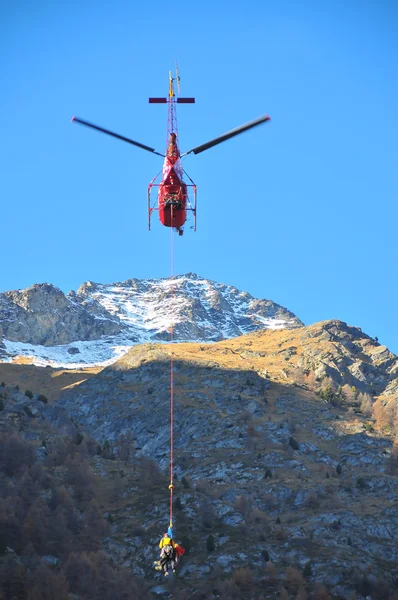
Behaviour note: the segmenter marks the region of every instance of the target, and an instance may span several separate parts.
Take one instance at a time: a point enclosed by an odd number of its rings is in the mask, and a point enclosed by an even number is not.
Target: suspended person
[[[185,553],[185,549],[177,543],[175,543],[174,546],[175,563],[177,564],[181,556]]]
[[[180,557],[185,553],[185,549],[180,545],[173,540],[172,535],[172,530],[169,526],[168,532],[164,534],[163,538],[160,540],[159,547],[161,550],[159,565],[159,570],[160,568],[165,576],[169,575],[168,574],[169,565],[170,563],[174,574],[176,571],[176,566],[178,562]]]
[[[164,575],[164,576],[168,576],[168,571],[170,563],[174,573],[176,564],[175,557],[175,553],[174,549],[175,545],[172,536],[172,532],[170,526],[168,532],[164,533],[164,534],[159,544],[160,551],[160,567]]]

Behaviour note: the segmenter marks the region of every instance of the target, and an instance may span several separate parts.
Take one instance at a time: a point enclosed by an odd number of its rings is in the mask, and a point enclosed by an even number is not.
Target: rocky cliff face
[[[48,284],[36,284],[24,290],[12,291],[0,294],[0,325],[3,337],[10,341],[48,346],[68,344],[76,340],[94,340],[106,335],[115,335],[120,332],[121,327],[118,319],[110,314],[93,300],[89,310],[83,304],[78,302],[72,293],[68,298],[60,289]]]
[[[96,284],[88,281],[77,290],[66,295],[56,287],[46,284],[39,284],[26,289],[0,294],[0,326],[3,358],[20,356],[38,365],[51,364],[55,365],[96,364],[114,360],[134,344],[150,341],[169,341],[172,327],[176,341],[215,341],[266,328],[295,328],[302,324],[294,314],[269,300],[255,299],[247,293],[230,286],[210,281],[191,273],[184,276],[155,280],[141,280],[135,279],[113,284]]]
[[[61,395],[57,404],[80,426],[117,455],[128,435],[136,456],[153,460],[167,475],[169,456],[169,393],[170,359],[174,361],[176,509],[175,528],[178,538],[189,537],[195,552],[183,559],[181,589],[191,589],[203,580],[215,583],[220,572],[237,582],[239,569],[249,569],[251,583],[264,591],[264,598],[277,598],[274,587],[287,566],[296,568],[296,585],[287,579],[286,586],[295,598],[300,586],[309,592],[311,582],[322,582],[333,592],[333,598],[351,598],[354,591],[365,590],[367,596],[389,588],[397,577],[398,535],[397,480],[398,464],[391,454],[393,446],[392,432],[377,430],[371,416],[359,406],[358,391],[367,392],[371,404],[379,393],[395,393],[398,358],[359,330],[336,320],[291,330],[268,330],[213,344],[142,345],[130,350],[124,357],[76,388]],[[108,508],[114,531],[107,548],[117,561],[153,576],[141,559],[151,560],[158,533],[168,524],[167,479],[150,481],[150,462],[145,480],[125,482],[123,499]],[[230,597],[255,598],[238,585]],[[211,532],[217,550],[209,555],[205,541]],[[145,528],[139,538],[133,536],[135,518]],[[275,564],[268,577],[265,564],[269,560]],[[308,581],[300,575],[306,565]]]

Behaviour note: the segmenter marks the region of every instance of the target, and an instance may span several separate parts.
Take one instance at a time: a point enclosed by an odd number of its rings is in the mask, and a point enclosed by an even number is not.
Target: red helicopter
[[[196,218],[197,196],[196,185],[184,170],[181,163],[181,157],[192,153],[196,155],[218,144],[250,129],[268,121],[270,117],[266,115],[236,128],[208,142],[181,154],[178,147],[178,134],[176,112],[176,103],[189,104],[196,103],[194,98],[175,97],[174,85],[176,81],[178,93],[180,92],[180,78],[176,67],[176,75],[174,79],[169,72],[169,89],[167,98],[149,98],[149,103],[168,104],[168,141],[165,155],[152,148],[76,117],[72,117],[71,121],[87,126],[148,151],[164,158],[163,168],[148,186],[148,226],[150,230],[151,215],[154,210],[158,210],[161,223],[165,226],[174,228],[179,234],[183,236],[183,227],[186,221],[188,211],[192,211],[194,218],[194,228],[196,232]],[[151,199],[153,188],[157,188],[158,192],[152,206]],[[183,179],[184,174],[188,177],[190,184],[185,183]],[[160,183],[155,182],[161,177]]]

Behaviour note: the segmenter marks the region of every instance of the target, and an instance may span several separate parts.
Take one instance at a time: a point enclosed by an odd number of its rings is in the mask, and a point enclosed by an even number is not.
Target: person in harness
[[[175,547],[174,541],[170,535],[170,532],[166,532],[163,536],[159,543],[160,553],[160,566],[164,576],[168,576],[168,570],[171,563],[173,572],[175,573],[175,568],[176,564],[174,547]]]
[[[170,526],[168,532],[164,534],[159,544],[160,552],[159,570],[162,570],[164,576],[168,576],[168,571],[171,564],[171,566],[174,574],[176,571],[176,565],[180,557],[184,554],[185,550],[178,544],[173,541],[172,534],[172,530]]]

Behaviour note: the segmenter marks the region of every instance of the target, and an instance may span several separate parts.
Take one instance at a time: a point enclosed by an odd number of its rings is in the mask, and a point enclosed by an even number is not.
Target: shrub
[[[373,432],[374,430],[374,429],[371,423],[369,423],[369,422],[365,424],[365,430],[368,432]]]
[[[303,576],[296,568],[292,567],[287,567],[285,571],[285,577],[286,583],[290,591],[294,593],[298,592],[299,587],[304,585],[304,581]]]
[[[25,396],[26,396],[31,399],[33,398],[33,394],[30,390],[26,390],[25,392]]]
[[[274,537],[279,541],[284,541],[288,538],[288,534],[283,528],[278,526],[278,527],[275,528],[274,533]]]
[[[296,596],[296,599],[294,600],[308,600],[309,597],[308,594],[303,586],[300,586]]]
[[[211,552],[215,550],[215,543],[214,536],[210,534],[207,538],[206,543],[206,547],[209,552]]]
[[[272,581],[275,581],[278,577],[278,573],[274,563],[273,564],[270,560],[266,565],[265,569],[267,578]]]
[[[330,600],[330,596],[326,589],[324,585],[320,584],[317,584],[314,591],[314,595],[313,596],[314,600]]]
[[[252,523],[259,524],[268,525],[269,521],[269,517],[267,513],[257,508],[253,508],[255,509],[251,510],[248,516],[248,520]]]
[[[243,515],[247,514],[249,510],[249,502],[246,496],[240,496],[238,497],[237,497],[234,504],[234,508]]]
[[[318,496],[313,492],[310,492],[306,498],[304,504],[305,507],[310,509],[317,508],[318,508],[320,504]]]
[[[231,577],[232,581],[240,588],[250,588],[253,584],[253,575],[251,569],[248,567],[241,567],[234,571]]]

